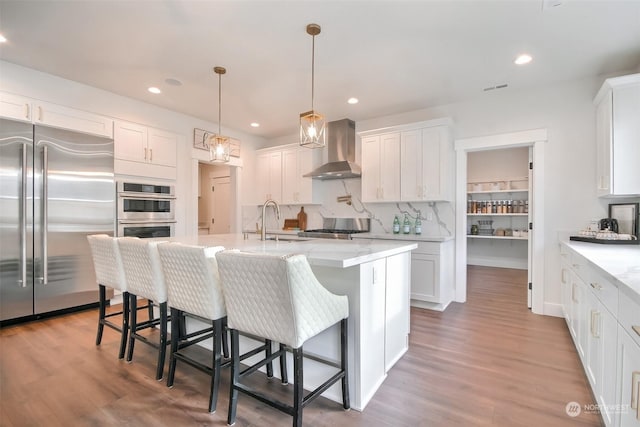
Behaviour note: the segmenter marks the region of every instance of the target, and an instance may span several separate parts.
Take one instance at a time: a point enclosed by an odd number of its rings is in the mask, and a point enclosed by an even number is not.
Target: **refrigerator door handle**
[[[28,176],[27,163],[27,152],[28,148],[27,144],[22,144],[21,157],[22,168],[21,173],[21,194],[20,217],[20,278],[18,282],[20,286],[24,288],[27,287],[27,244],[26,240],[27,234],[27,180]]]
[[[43,205],[42,203],[42,248],[43,270],[42,285],[48,285],[48,243],[47,239],[48,231],[48,148],[45,144],[43,147],[43,158],[42,177],[43,181],[42,196]]]

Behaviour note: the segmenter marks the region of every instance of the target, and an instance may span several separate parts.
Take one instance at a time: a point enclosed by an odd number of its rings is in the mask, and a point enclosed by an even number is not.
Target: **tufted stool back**
[[[118,239],[104,234],[92,235],[87,236],[93,260],[96,278],[98,284],[122,291],[126,291],[127,289],[123,266],[118,243]]]
[[[348,300],[346,296],[334,295],[323,287],[316,278],[305,256],[301,255],[288,255],[284,256],[233,251],[224,251],[216,254],[227,311],[229,328],[246,332],[297,348],[307,340],[348,316]]]
[[[167,288],[167,299],[169,307],[174,308],[212,320],[226,316],[225,305],[220,283],[215,253],[225,249],[221,247],[212,247],[206,248],[198,246],[192,246],[175,243],[163,243],[157,246]]]
[[[130,238],[120,238],[118,242],[122,259],[128,290],[131,294],[151,300],[157,303],[162,303],[167,301],[167,293],[157,248],[158,244],[163,242],[154,241],[150,241],[146,239]]]

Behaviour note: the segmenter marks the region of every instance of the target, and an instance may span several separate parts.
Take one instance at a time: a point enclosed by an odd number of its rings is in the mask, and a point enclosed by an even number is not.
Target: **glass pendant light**
[[[230,138],[221,135],[221,75],[226,73],[226,68],[217,66],[213,69],[218,76],[219,83],[218,98],[218,133],[213,135],[209,136],[208,142],[210,153],[210,161],[214,163],[225,163],[230,161]]]
[[[314,75],[315,53],[315,36],[321,33],[321,27],[316,24],[308,24],[305,31],[312,36],[312,66],[311,97],[311,110],[300,114],[300,145],[309,148],[323,148],[326,144],[326,137],[324,116],[314,110]]]

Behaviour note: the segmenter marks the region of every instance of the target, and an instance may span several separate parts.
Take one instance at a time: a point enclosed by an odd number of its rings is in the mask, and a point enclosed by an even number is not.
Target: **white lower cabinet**
[[[442,242],[418,242],[418,248],[412,251],[411,282],[411,305],[419,307],[443,311],[453,299],[453,282],[454,242],[451,240]]]
[[[561,249],[561,261],[560,282],[563,313],[594,395],[604,424],[609,427],[623,427],[640,426],[640,411],[638,407],[640,391],[640,307],[638,295],[631,296],[625,293],[632,291],[625,288],[620,289],[615,285],[616,281],[564,243]]]
[[[617,349],[619,358],[618,377],[620,381],[618,388],[617,402],[620,406],[618,411],[617,424],[611,424],[624,427],[640,426],[640,347],[621,325],[618,334],[618,345]]]

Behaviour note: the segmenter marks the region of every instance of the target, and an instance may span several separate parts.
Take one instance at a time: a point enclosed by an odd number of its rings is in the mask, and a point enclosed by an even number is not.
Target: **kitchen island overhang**
[[[278,254],[305,254],[318,279],[330,292],[349,297],[349,329],[348,333],[349,357],[349,384],[352,408],[362,412],[386,377],[387,373],[408,349],[411,260],[411,250],[418,248],[415,243],[360,241],[338,241],[322,239],[277,241],[260,241],[254,234],[244,238],[242,234],[226,234],[171,238],[172,241],[209,247],[218,246],[252,252]],[[340,328],[336,325],[308,340],[304,346],[304,352],[312,357],[304,360],[304,388],[308,390],[314,389],[334,373],[334,369],[313,360],[313,356],[338,362],[340,358]],[[337,402],[341,402],[340,384],[336,384],[324,392],[323,396]],[[260,344],[242,336],[241,347],[242,352]],[[258,360],[258,355],[243,362],[250,365]],[[274,364],[274,376],[280,377],[278,364]],[[204,341],[203,346],[211,347],[211,341]],[[288,368],[293,369],[292,360],[288,360]],[[294,378],[291,371],[288,378]]]

